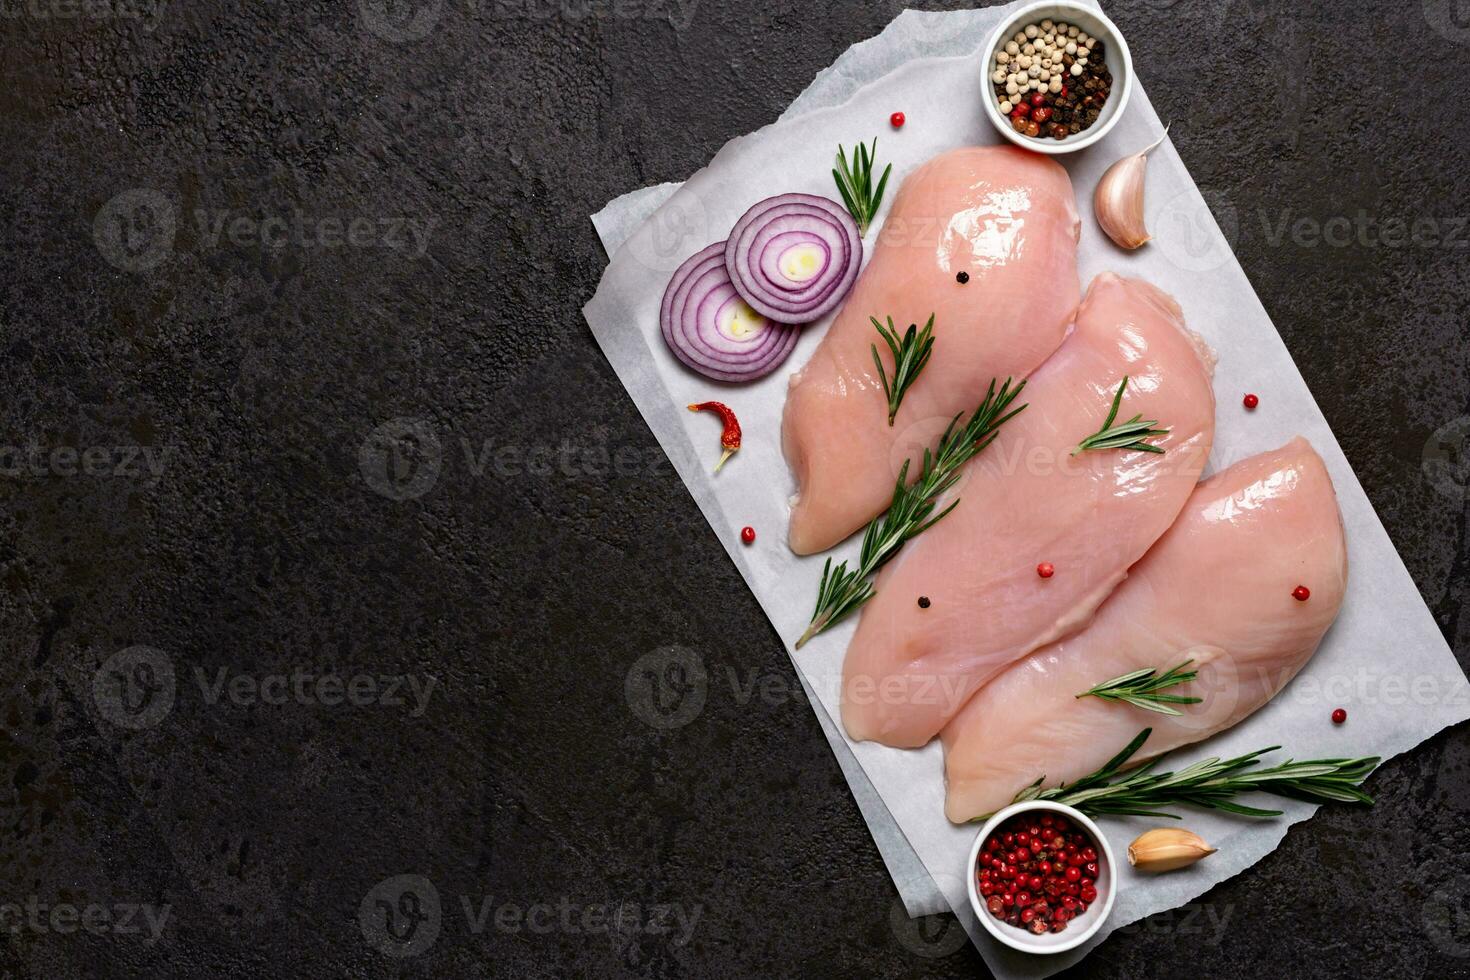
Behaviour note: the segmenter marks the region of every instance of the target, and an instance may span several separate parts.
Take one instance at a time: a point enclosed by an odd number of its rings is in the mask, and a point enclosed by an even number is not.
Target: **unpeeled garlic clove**
[[[1174,828],[1156,828],[1141,835],[1128,846],[1129,863],[1141,872],[1165,872],[1188,866],[1209,855],[1215,853],[1215,849],[1209,846],[1198,835],[1186,830]]]
[[[1103,231],[1119,246],[1128,249],[1136,249],[1151,239],[1144,222],[1144,188],[1148,154],[1167,137],[1168,129],[1167,125],[1164,134],[1153,144],[1138,153],[1122,158],[1109,168],[1098,183],[1094,197],[1095,215]]]

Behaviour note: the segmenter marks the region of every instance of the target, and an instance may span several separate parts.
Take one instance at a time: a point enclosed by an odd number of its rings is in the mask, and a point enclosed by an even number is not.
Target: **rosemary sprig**
[[[1099,770],[1071,784],[1047,790],[1040,789],[1043,777],[1016,795],[1014,802],[1041,799],[1067,804],[1092,815],[1124,815],[1178,817],[1162,809],[1183,804],[1253,817],[1279,816],[1282,811],[1261,809],[1234,802],[1233,798],[1245,793],[1258,792],[1312,802],[1374,803],[1373,799],[1359,787],[1380,761],[1379,757],[1321,759],[1299,762],[1291,760],[1269,768],[1253,769],[1263,755],[1281,748],[1276,745],[1227,760],[1208,758],[1175,773],[1154,771],[1162,756],[1109,783],[1152,733],[1152,728],[1143,730],[1132,742]]]
[[[1109,414],[1100,431],[1084,439],[1073,452],[1073,456],[1089,450],[1119,449],[1163,454],[1165,449],[1143,441],[1149,438],[1166,435],[1170,430],[1152,428],[1158,424],[1158,420],[1142,420],[1141,414],[1120,425],[1114,425],[1129,378],[1125,376],[1113,400]]]
[[[933,513],[940,497],[955,484],[962,466],[994,441],[1001,426],[1028,406],[1006,411],[1025,387],[1025,380],[1013,389],[1009,378],[998,390],[993,379],[983,400],[964,427],[957,427],[963,412],[950,422],[935,451],[925,450],[919,478],[911,487],[907,482],[909,459],[901,466],[889,508],[867,526],[856,569],[849,570],[846,560],[834,567],[830,556],[825,563],[816,604],[809,626],[796,643],[796,649],[858,608],[875,594],[868,578],[897,553],[903,544],[947,516],[960,501],[954,501],[935,517]]]
[[[886,327],[874,317],[869,318],[885,341],[894,359],[893,380],[890,384],[876,345],[871,345],[871,350],[888,402],[888,424],[892,428],[904,395],[926,365],[932,352],[935,315],[931,314],[923,330],[919,331],[917,324],[911,324],[901,339],[890,315]]]
[[[1194,704],[1203,701],[1198,697],[1174,695],[1158,693],[1168,688],[1194,680],[1198,671],[1184,671],[1193,660],[1187,660],[1160,676],[1155,668],[1146,668],[1119,676],[1076,695],[1077,700],[1091,695],[1106,700],[1125,702],[1143,709],[1177,717],[1181,712],[1167,705],[1174,704]]]
[[[839,145],[837,157],[837,167],[831,172],[846,206],[858,225],[861,236],[865,236],[871,222],[878,212],[892,168],[890,163],[884,170],[875,188],[872,182],[872,174],[876,153],[876,136],[871,151],[862,143],[857,144],[850,166],[843,147]]]

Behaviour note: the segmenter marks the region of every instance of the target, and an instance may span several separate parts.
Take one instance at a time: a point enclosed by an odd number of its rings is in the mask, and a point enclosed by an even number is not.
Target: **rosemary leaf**
[[[1121,701],[1143,709],[1177,717],[1181,712],[1167,705],[1174,704],[1194,704],[1203,701],[1199,697],[1172,695],[1160,693],[1168,688],[1194,680],[1198,671],[1186,671],[1191,658],[1161,675],[1153,668],[1146,668],[1128,673],[1105,682],[1074,696],[1078,699],[1093,696],[1106,700]]]
[[[1155,773],[1161,757],[1115,779],[1115,775],[1144,744],[1153,731],[1145,728],[1126,748],[1097,771],[1069,785],[1041,790],[1044,776],[1015,795],[1014,802],[1039,799],[1070,805],[1090,815],[1123,815],[1178,818],[1165,809],[1185,805],[1259,818],[1278,816],[1282,811],[1251,807],[1234,798],[1252,791],[1311,802],[1374,803],[1373,798],[1360,787],[1380,761],[1379,757],[1321,759],[1299,762],[1290,760],[1268,768],[1257,769],[1263,755],[1280,749],[1273,746],[1227,760],[1209,758],[1195,763],[1178,772]]]
[[[872,171],[875,160],[877,140],[875,136],[871,152],[865,144],[860,143],[856,146],[850,165],[844,149],[840,144],[837,155],[837,167],[833,169],[832,174],[844,203],[858,225],[860,236],[865,236],[869,226],[879,210],[892,168],[890,163],[884,170],[875,189],[872,180]]]
[[[997,389],[993,379],[985,397],[964,426],[958,426],[963,413],[952,419],[934,451],[925,450],[917,482],[908,485],[909,460],[900,467],[889,508],[866,527],[856,569],[849,570],[846,560],[833,567],[830,557],[825,564],[816,604],[809,626],[795,644],[797,649],[859,608],[875,594],[868,579],[907,542],[943,519],[960,503],[957,499],[936,515],[938,500],[958,481],[960,468],[994,441],[1001,426],[1025,409],[1026,405],[1007,411],[1026,386],[1024,380],[1012,389],[1010,378]]]
[[[874,317],[869,318],[888,346],[894,361],[893,379],[890,384],[876,345],[871,345],[871,350],[888,403],[888,424],[892,428],[904,395],[926,365],[932,353],[934,317],[932,313],[922,331],[913,323],[900,338],[890,315],[886,327]]]
[[[1119,425],[1114,425],[1129,378],[1125,376],[1112,402],[1110,411],[1100,431],[1085,438],[1073,452],[1074,457],[1084,451],[1118,449],[1163,454],[1165,449],[1144,441],[1151,438],[1167,435],[1170,430],[1152,428],[1158,424],[1158,420],[1143,420],[1141,414]]]

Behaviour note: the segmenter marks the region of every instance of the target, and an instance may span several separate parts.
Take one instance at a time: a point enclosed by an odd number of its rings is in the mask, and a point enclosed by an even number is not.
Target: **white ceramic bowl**
[[[1024,952],[1036,954],[1053,954],[1071,949],[1085,942],[1095,934],[1109,915],[1115,898],[1117,879],[1113,854],[1106,838],[1092,820],[1072,807],[1045,801],[1031,801],[1010,806],[998,812],[985,823],[970,850],[966,871],[968,896],[974,913],[987,931],[1005,945]],[[979,894],[976,873],[977,859],[985,841],[999,825],[1017,814],[1032,811],[1062,814],[1082,828],[1092,839],[1101,859],[1096,885],[1098,900],[1092,903],[1084,914],[1070,921],[1063,932],[1036,935],[998,920],[990,914]]]
[[[1097,9],[1072,2],[1037,2],[1021,8],[996,28],[982,49],[982,85],[984,109],[987,117],[1006,139],[1031,151],[1052,155],[1070,153],[1089,146],[1103,138],[1117,122],[1129,102],[1134,81],[1131,56],[1126,42],[1112,21]],[[1012,37],[1026,26],[1045,19],[1074,24],[1103,43],[1106,61],[1113,79],[1109,98],[1093,126],[1063,140],[1029,137],[1017,132],[994,99],[990,75],[994,68],[994,56]]]

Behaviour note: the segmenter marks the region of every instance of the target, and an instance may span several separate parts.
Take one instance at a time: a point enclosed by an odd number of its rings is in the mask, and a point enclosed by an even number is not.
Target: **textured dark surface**
[[[579,314],[604,264],[587,215],[619,192],[689,175],[728,139],[768,123],[846,46],[881,30],[899,3],[462,0],[303,4],[25,2],[3,4],[0,335],[5,455],[0,483],[0,628],[6,663],[0,743],[0,970],[6,975],[984,975],[983,965],[946,917],[909,924],[775,636],[595,346]],[[1467,339],[1470,20],[1449,0],[1374,4],[1123,0],[1111,7],[1180,153],[1234,235],[1238,253],[1459,657],[1470,656],[1463,419],[1470,411]],[[1252,871],[1209,892],[1195,908],[1122,930],[1075,972],[1104,976],[1464,974],[1470,965],[1470,735],[1461,727],[1392,762],[1371,780],[1377,808],[1325,810]],[[697,652],[709,674],[700,715],[682,728],[654,728],[640,717],[639,660],[672,643]],[[413,958],[391,960],[363,932],[359,906],[394,897],[399,874],[431,881],[442,905],[437,938]],[[332,688],[280,693],[268,678],[291,673],[434,679],[426,704],[327,704]],[[1429,222],[1417,242],[1326,244],[1279,224],[1358,217]],[[214,228],[220,216],[296,220],[368,218],[353,245]],[[169,914],[157,938],[97,923],[132,904]],[[212,688],[222,670],[264,685],[275,704]],[[424,252],[383,222],[432,223]],[[91,915],[73,932],[57,905]],[[65,449],[95,450],[80,473]]]

